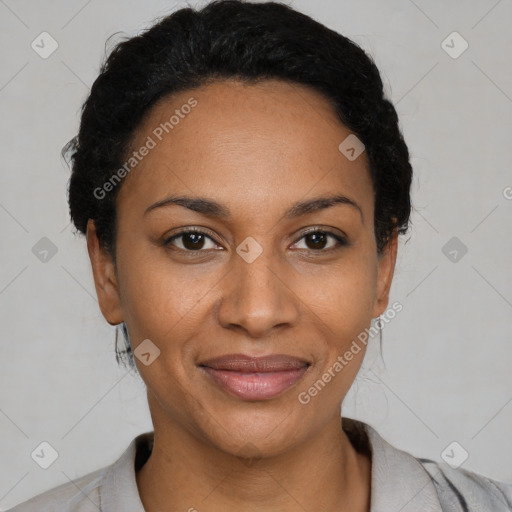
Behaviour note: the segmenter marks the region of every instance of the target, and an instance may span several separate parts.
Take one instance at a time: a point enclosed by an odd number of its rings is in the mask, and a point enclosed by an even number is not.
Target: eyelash
[[[315,253],[327,253],[333,250],[339,249],[348,245],[347,239],[331,231],[317,228],[314,228],[303,233],[296,243],[309,235],[316,234],[320,234],[327,235],[335,239],[337,243],[337,247],[332,247],[328,249],[302,249],[304,250],[308,250]],[[214,238],[204,231],[204,228],[200,229],[196,228],[189,228],[189,229],[181,231],[164,240],[162,245],[167,246],[172,245],[173,241],[187,234],[194,233],[204,235],[218,245]],[[209,249],[188,250],[175,247],[176,250],[191,254],[192,255],[195,253],[207,252]]]

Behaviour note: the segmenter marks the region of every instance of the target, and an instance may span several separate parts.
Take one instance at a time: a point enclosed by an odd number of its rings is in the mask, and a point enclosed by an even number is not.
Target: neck
[[[161,510],[207,510],[211,512],[252,508],[262,512],[279,510],[285,512],[301,510],[315,510],[343,512],[368,512],[370,507],[371,461],[367,455],[357,452],[342,428],[340,416],[332,418],[320,434],[278,456],[246,459],[221,451],[214,446],[196,437],[176,423],[166,423],[158,430],[156,421],[152,454],[136,476],[140,496],[146,512],[155,512]]]

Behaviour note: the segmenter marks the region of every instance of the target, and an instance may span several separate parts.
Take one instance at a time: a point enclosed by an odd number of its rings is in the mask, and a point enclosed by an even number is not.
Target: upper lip
[[[219,370],[223,370],[245,372],[274,372],[299,369],[311,364],[302,359],[284,354],[277,354],[255,357],[242,354],[228,354],[222,356],[206,360],[199,364],[199,366],[204,366]]]

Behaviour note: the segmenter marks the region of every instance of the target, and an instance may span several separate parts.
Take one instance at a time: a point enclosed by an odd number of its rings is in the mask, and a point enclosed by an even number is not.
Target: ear
[[[116,325],[122,322],[123,318],[118,284],[112,257],[100,244],[96,231],[94,220],[89,219],[87,226],[87,247],[92,268],[96,291],[101,312],[109,324]]]
[[[387,308],[389,301],[389,293],[393,277],[397,254],[398,236],[397,228],[395,228],[386,246],[378,257],[378,274],[375,299],[372,318],[375,318],[382,314]]]

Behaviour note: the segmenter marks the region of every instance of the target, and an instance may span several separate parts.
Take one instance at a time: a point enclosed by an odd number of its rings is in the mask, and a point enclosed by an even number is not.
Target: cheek
[[[137,361],[139,372],[147,386],[155,394],[164,393],[160,398],[163,402],[171,396],[174,403],[182,403],[186,390],[183,383],[187,381],[187,364],[193,356],[195,344],[204,326],[204,317],[207,313],[204,308],[208,306],[208,291],[214,288],[215,280],[205,278],[191,277],[190,273],[158,258],[137,259],[137,254],[132,251],[132,255],[124,260],[123,267],[119,269],[119,277],[122,284],[122,306],[124,318],[129,331],[132,348],[136,353],[137,345],[148,338],[160,351],[158,356],[148,367]]]
[[[306,303],[309,314],[309,321],[317,325],[317,331],[321,340],[316,347],[317,366],[307,386],[302,391],[306,394],[301,397],[315,397],[317,408],[324,410],[333,410],[346,394],[354,381],[361,366],[366,350],[368,339],[367,332],[371,321],[372,305],[375,287],[375,275],[369,267],[359,262],[334,269],[313,287],[314,278],[309,278],[310,286],[304,281],[303,295],[307,297]]]
[[[200,265],[195,266],[195,273],[192,267],[173,263],[162,248],[140,243],[127,237],[123,239],[120,235],[118,242],[118,271],[120,286],[121,305],[125,321],[130,328],[133,340],[148,338],[162,339],[169,335],[175,325],[180,329],[194,313],[201,299],[212,286],[209,275],[203,271],[203,275],[196,275]]]
[[[210,322],[205,316],[211,314],[212,303],[224,299],[219,293],[222,288],[222,279],[229,280],[233,278],[225,268],[207,264],[176,263],[162,248],[141,243],[133,237],[120,235],[118,239],[118,268],[123,314],[134,345],[147,338],[171,351],[186,350],[177,343],[170,344],[169,339],[189,341],[202,324]],[[310,263],[299,265],[284,280],[292,279],[288,286],[293,292],[289,300],[299,300],[305,305],[303,322],[317,324],[317,334],[324,338],[323,349],[325,359],[330,358],[334,352],[345,352],[345,347],[370,323],[376,283],[376,263],[367,247],[352,247],[337,263],[314,265]]]
[[[345,340],[365,329],[370,321],[375,294],[377,278],[375,262],[370,258],[366,258],[359,253],[354,251],[352,255],[329,268],[312,273],[306,273],[294,284],[297,294],[307,306],[330,330],[330,336],[336,335],[339,340]]]

